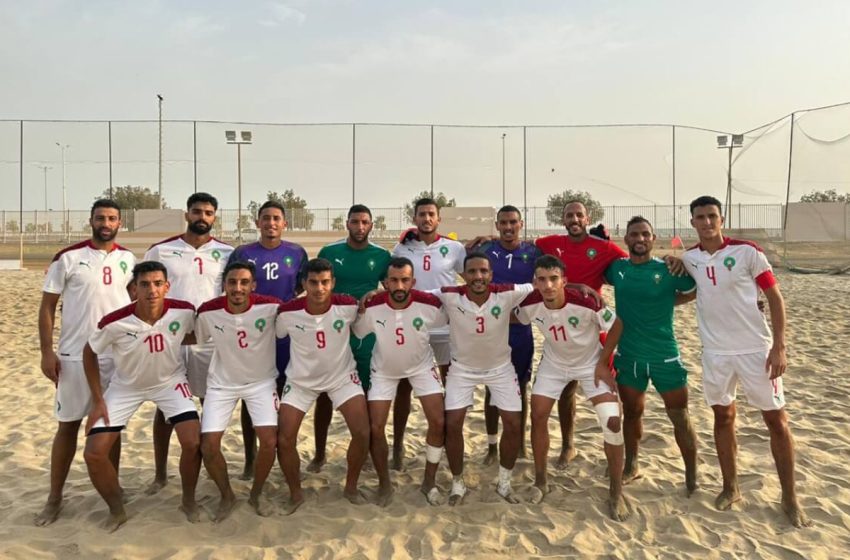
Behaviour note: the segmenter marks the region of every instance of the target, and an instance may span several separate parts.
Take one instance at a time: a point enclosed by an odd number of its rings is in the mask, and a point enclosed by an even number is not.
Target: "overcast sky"
[[[367,2],[322,0],[264,1],[22,1],[0,0],[0,117],[8,119],[156,119],[156,93],[164,95],[164,118],[274,122],[365,122],[505,124],[672,123],[735,131],[747,130],[796,110],[850,100],[850,1],[793,2],[788,0],[688,2],[675,1]],[[509,189],[517,189],[518,135],[511,131]],[[0,160],[16,158],[16,136],[8,130],[0,136]],[[33,147],[31,158],[40,161],[56,158],[54,145],[48,155]],[[500,132],[489,146],[499,159]],[[501,173],[500,162],[487,161],[493,173]],[[264,189],[262,177],[251,188]]]

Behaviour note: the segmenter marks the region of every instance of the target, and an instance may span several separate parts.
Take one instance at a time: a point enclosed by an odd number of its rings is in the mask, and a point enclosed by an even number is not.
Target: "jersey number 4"
[[[707,276],[715,287],[717,284],[715,267],[713,266],[707,266],[706,268],[706,272]]]

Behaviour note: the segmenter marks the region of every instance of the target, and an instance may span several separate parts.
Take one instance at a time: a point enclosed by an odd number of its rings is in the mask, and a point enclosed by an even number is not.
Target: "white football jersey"
[[[223,388],[237,388],[244,385],[275,378],[278,374],[275,362],[276,345],[275,322],[281,301],[273,297],[251,294],[249,309],[236,315],[227,310],[227,296],[221,296],[205,303],[199,308],[195,326],[196,339],[200,342],[212,341],[214,349],[209,368],[208,387]]]
[[[485,303],[480,307],[469,299],[467,286],[444,287],[438,292],[434,292],[442,302],[450,322],[450,350],[453,363],[458,362],[465,370],[478,371],[492,370],[510,364],[511,351],[508,341],[510,317],[514,309],[533,289],[532,284],[491,284],[489,297]]]
[[[364,314],[359,317],[353,328],[354,335],[361,339],[374,332],[377,339],[371,357],[371,371],[380,373],[383,378],[400,379],[433,367],[434,357],[429,341],[429,329],[446,325],[448,318],[439,299],[430,294],[415,289],[411,291],[408,306],[402,309],[393,309],[389,303],[389,292],[380,292],[368,303]]]
[[[166,298],[162,317],[152,325],[141,320],[135,313],[135,302],[109,314],[102,319],[88,341],[95,354],[105,354],[111,349],[116,369],[111,382],[142,391],[160,387],[179,374],[185,375],[185,368],[182,358],[181,345],[186,334],[194,330],[195,309],[190,303]],[[184,389],[188,393],[188,384]]]
[[[458,274],[463,273],[463,262],[466,255],[466,250],[462,244],[446,237],[438,236],[434,243],[429,245],[417,239],[407,241],[396,245],[391,253],[395,257],[405,257],[410,259],[413,265],[417,289],[429,291],[438,290],[445,286],[457,286]],[[432,329],[431,334],[442,335],[448,335],[448,327]]]
[[[597,364],[602,347],[599,338],[600,331],[607,332],[613,325],[616,318],[614,311],[604,306],[599,306],[592,297],[582,295],[579,291],[564,288],[566,300],[564,306],[558,309],[547,308],[539,291],[535,290],[520,303],[516,314],[521,323],[535,325],[544,337],[542,358],[559,368],[569,369],[593,367]]]
[[[765,290],[777,284],[766,257],[758,246],[750,242],[725,238],[721,248],[711,255],[699,245],[689,249],[682,255],[687,271],[695,280],[697,287],[697,317],[703,350],[712,353],[730,355],[759,352],[771,347],[772,336],[764,314],[758,307],[759,288]]]
[[[327,312],[317,315],[310,314],[306,308],[306,297],[298,298],[282,305],[276,320],[276,333],[279,338],[290,336],[290,360],[285,373],[288,380],[292,380],[300,387],[321,392],[336,388],[347,377],[356,376],[356,365],[349,343],[351,326],[357,318],[357,300],[347,295],[333,294],[331,307]]]
[[[144,256],[144,260],[160,261],[167,269],[170,286],[169,295],[174,298],[191,302],[196,307],[222,294],[222,272],[234,247],[213,238],[197,249],[185,242],[181,235],[164,240],[150,247]]]
[[[43,288],[46,293],[62,295],[61,310],[61,327],[57,353],[61,358],[76,361],[82,360],[82,351],[90,335],[96,328],[99,320],[109,313],[130,303],[127,286],[132,279],[132,270],[136,261],[133,253],[115,243],[111,252],[96,249],[90,239],[68,247],[57,253],[47,270]]]

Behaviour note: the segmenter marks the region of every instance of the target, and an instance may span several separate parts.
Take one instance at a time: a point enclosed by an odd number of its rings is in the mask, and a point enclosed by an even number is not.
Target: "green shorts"
[[[371,373],[370,369],[371,363],[372,353],[376,340],[375,334],[370,334],[362,340],[352,335],[350,338],[350,344],[355,360],[359,379],[365,392],[371,388]]]
[[[635,360],[626,356],[616,355],[614,359],[614,366],[617,372],[616,380],[618,384],[625,385],[645,393],[650,380],[659,393],[664,393],[687,386],[687,371],[684,367],[679,356],[658,362],[650,362]]]

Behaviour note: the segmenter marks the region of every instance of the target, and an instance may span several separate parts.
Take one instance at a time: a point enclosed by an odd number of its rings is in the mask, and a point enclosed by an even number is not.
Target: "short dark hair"
[[[222,278],[225,279],[230,271],[235,270],[247,270],[250,272],[252,280],[256,278],[256,268],[254,263],[248,261],[230,260],[226,265],[222,274]]]
[[[351,219],[350,218],[352,214],[361,213],[365,213],[369,215],[370,221],[372,218],[372,214],[370,209],[366,206],[362,204],[353,204],[350,208],[347,215],[347,219]]]
[[[566,275],[566,267],[562,260],[552,255],[542,255],[535,260],[534,267],[535,270],[541,268],[549,270],[558,268],[561,271],[562,275]]]
[[[492,270],[492,266],[487,256],[484,252],[480,251],[472,251],[467,254],[464,259],[463,264],[464,271],[466,270],[466,266],[469,261],[475,259],[483,259],[488,262],[488,267],[489,265]]]
[[[570,204],[581,204],[585,211],[586,213],[587,211],[587,206],[584,201],[583,201],[579,199],[570,199],[572,200],[567,200],[564,205],[562,211],[562,216],[566,209]]]
[[[713,205],[717,206],[720,213],[722,216],[722,207],[721,202],[717,199],[711,196],[707,195],[703,195],[693,200],[690,204],[690,212],[692,216],[695,208],[702,206],[706,206]]]
[[[409,258],[405,257],[394,257],[389,261],[388,268],[404,269],[402,268],[410,266],[412,270],[415,270],[412,262]]]
[[[319,273],[329,271],[332,277],[334,276],[333,266],[331,262],[324,258],[319,257],[308,260],[305,269],[305,278],[310,273]]]
[[[497,211],[496,217],[498,221],[499,214],[503,213],[514,212],[518,214],[520,219],[522,219],[522,215],[519,209],[512,205],[505,205]]]
[[[218,200],[213,196],[208,193],[202,192],[198,192],[189,196],[187,200],[187,210],[191,209],[192,206],[197,203],[207,203],[213,206],[216,211],[218,208]]]
[[[626,233],[633,224],[643,223],[647,224],[650,228],[650,229],[654,234],[654,228],[649,220],[640,215],[637,215],[630,218],[626,225]]]
[[[432,198],[427,197],[416,200],[414,204],[413,210],[414,218],[418,212],[418,208],[421,206],[426,206],[431,205],[436,206],[438,216],[440,212],[440,207],[437,202]]]
[[[106,198],[102,198],[95,200],[91,208],[90,217],[94,217],[94,213],[97,208],[111,208],[117,210],[120,218],[121,214],[121,208],[114,200]]]
[[[286,213],[285,209],[281,203],[277,201],[273,200],[268,200],[262,204],[258,210],[257,217],[258,220],[264,210],[270,208],[275,208],[280,210],[283,215],[284,219],[286,219]]]
[[[166,280],[168,280],[168,274],[167,269],[161,262],[155,261],[144,261],[135,265],[132,271],[133,278],[133,282],[136,283],[140,275],[158,271],[163,273]]]

